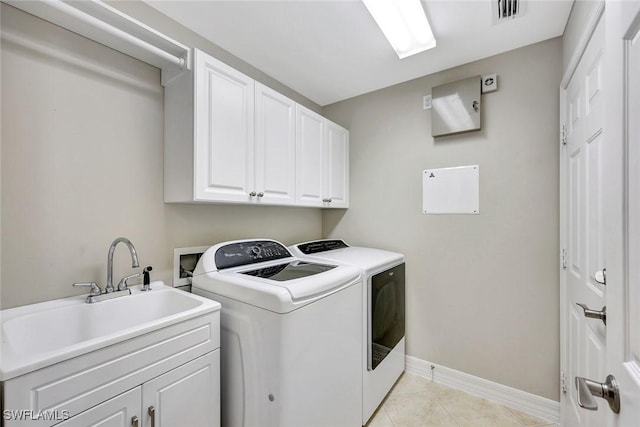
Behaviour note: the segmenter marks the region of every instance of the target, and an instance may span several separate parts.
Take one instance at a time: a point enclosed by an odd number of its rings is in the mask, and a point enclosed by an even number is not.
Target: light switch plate
[[[431,109],[432,107],[432,95],[426,95],[424,96],[423,97],[423,109],[426,110]]]

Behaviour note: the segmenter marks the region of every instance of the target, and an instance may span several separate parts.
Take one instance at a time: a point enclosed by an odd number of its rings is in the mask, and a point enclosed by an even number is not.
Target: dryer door
[[[394,348],[405,335],[405,264],[403,263],[392,268],[371,276],[368,313],[368,361],[367,366],[369,370],[374,370]]]

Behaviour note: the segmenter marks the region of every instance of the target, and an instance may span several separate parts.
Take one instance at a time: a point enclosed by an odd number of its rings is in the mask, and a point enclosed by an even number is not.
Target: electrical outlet
[[[423,109],[426,110],[431,109],[432,107],[432,94],[423,96]]]

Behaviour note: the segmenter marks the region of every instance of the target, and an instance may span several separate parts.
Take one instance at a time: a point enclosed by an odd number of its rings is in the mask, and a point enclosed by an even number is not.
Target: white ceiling
[[[526,0],[526,13],[519,18],[493,26],[491,0],[458,0],[422,1],[437,41],[437,47],[405,59],[399,59],[360,0],[211,0],[207,1],[175,0],[145,0],[153,7],[308,98],[322,106],[395,84],[554,37],[562,35],[574,0]]]

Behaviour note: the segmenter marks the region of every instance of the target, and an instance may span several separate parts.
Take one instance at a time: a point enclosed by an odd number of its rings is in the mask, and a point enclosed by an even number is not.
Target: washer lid
[[[257,275],[251,275],[245,273],[266,270],[282,264],[276,261],[257,265],[253,268],[239,267],[217,271],[207,272],[193,277],[192,287],[275,312],[280,313],[286,313],[347,288],[361,283],[361,270],[352,266],[340,265],[320,273],[320,272],[304,277],[292,278],[283,281],[279,281]],[[294,259],[284,265],[298,262]],[[319,265],[313,263],[307,265]]]
[[[282,282],[307,277],[320,273],[328,271],[336,267],[337,266],[319,264],[300,261],[294,261],[288,263],[280,264],[273,266],[265,267],[254,270],[240,272],[243,274]]]

